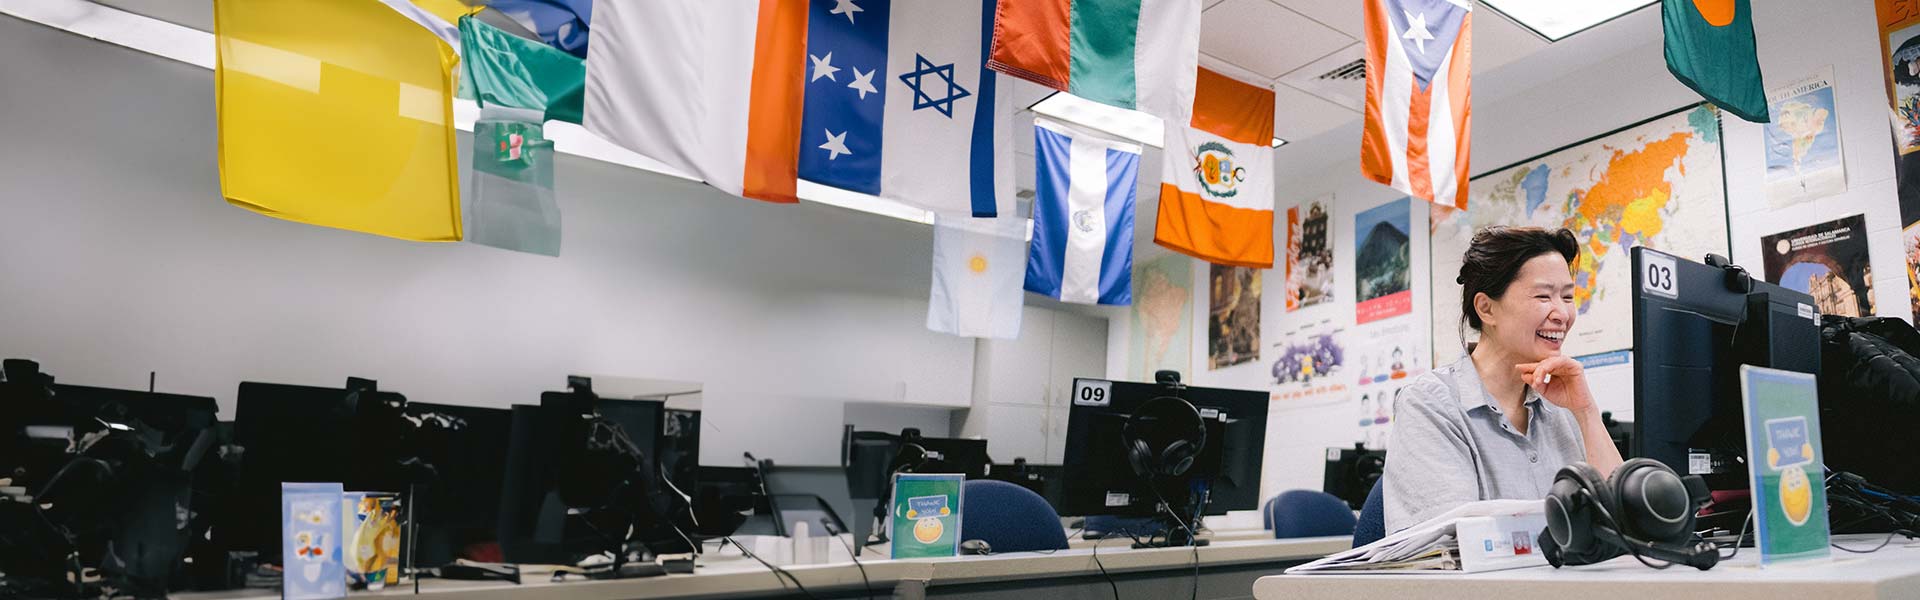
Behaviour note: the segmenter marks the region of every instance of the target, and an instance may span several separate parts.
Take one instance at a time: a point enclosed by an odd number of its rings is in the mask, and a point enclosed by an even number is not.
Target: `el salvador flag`
[[[810,0],[808,9],[804,98],[800,132],[798,175],[800,179],[890,199],[943,214],[988,217],[1012,213],[1011,132],[996,119],[1012,112],[1011,97],[997,90],[997,75],[983,64],[993,32],[994,0],[949,0],[895,4],[886,0]]]
[[[1125,305],[1131,304],[1130,287],[1135,204],[1141,148],[1136,144],[1120,141],[1081,128],[1036,117],[1036,197],[1033,212],[1034,227],[1024,289],[1070,303]]]

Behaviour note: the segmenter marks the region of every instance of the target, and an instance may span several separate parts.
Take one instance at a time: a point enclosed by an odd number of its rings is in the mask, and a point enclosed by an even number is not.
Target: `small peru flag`
[[[1365,124],[1361,152],[1362,171],[1368,178],[1438,205],[1467,209],[1470,134],[1471,38],[1472,8],[1467,0],[1365,0],[1366,80]]]

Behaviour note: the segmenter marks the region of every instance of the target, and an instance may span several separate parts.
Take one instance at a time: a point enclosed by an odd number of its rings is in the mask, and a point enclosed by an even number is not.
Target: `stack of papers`
[[[1502,566],[1482,569],[1463,561],[1458,525],[1463,521],[1469,522],[1516,519],[1532,522],[1544,522],[1544,503],[1539,500],[1489,500],[1469,503],[1410,528],[1389,535],[1373,543],[1288,569],[1285,573],[1368,572],[1462,572],[1530,565],[1537,561],[1498,561]],[[1516,546],[1510,541],[1503,550],[1505,557],[1532,554],[1530,542]],[[1494,540],[1480,540],[1487,544],[1484,550],[1480,547],[1469,548],[1470,559],[1496,550]],[[1538,529],[1523,524],[1521,531],[1537,533]]]

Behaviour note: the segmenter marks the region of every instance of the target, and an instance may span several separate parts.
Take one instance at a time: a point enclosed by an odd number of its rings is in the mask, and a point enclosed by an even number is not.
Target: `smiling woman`
[[[1579,254],[1579,245],[1571,231],[1524,227],[1492,227],[1477,233],[1464,257],[1457,281],[1462,287],[1462,325],[1481,334],[1466,357],[1417,378],[1396,399],[1393,455],[1383,476],[1385,520],[1389,532],[1408,527],[1463,503],[1479,500],[1543,498],[1558,469],[1572,462],[1587,461],[1605,476],[1622,461],[1606,432],[1578,362],[1561,354],[1561,347],[1577,316],[1570,266]]]

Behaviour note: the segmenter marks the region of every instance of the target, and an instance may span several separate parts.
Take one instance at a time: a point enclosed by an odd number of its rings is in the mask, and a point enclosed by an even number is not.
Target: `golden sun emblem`
[[[977,274],[986,272],[988,265],[988,260],[983,254],[975,254],[968,260],[968,269],[972,272]]]

